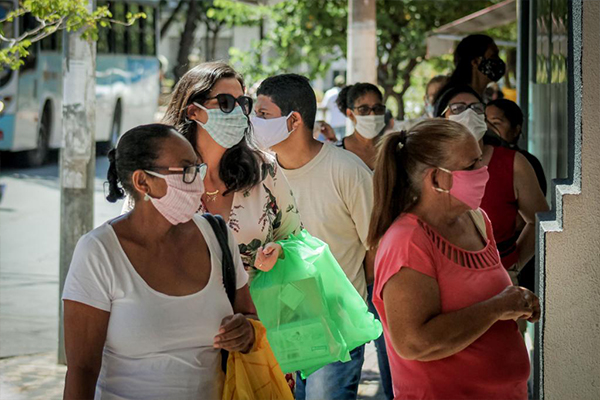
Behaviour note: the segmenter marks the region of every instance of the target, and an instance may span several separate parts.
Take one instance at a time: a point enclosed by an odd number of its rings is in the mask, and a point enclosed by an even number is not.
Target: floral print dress
[[[249,190],[234,193],[231,212],[228,221],[228,225],[233,232],[235,238],[238,243],[242,260],[247,270],[252,270],[258,248],[270,242],[286,239],[291,234],[298,234],[301,229],[301,220],[292,191],[288,182],[275,161],[271,158],[261,165],[261,182]],[[203,202],[198,212],[203,213],[208,212]],[[255,275],[251,273],[251,278]]]

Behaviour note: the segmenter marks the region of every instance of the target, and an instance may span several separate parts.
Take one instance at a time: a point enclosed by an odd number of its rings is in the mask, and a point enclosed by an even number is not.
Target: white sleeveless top
[[[110,316],[100,372],[96,389],[96,400],[150,399],[163,400],[221,399],[223,381],[220,352],[213,348],[213,340],[224,317],[231,315],[233,311],[224,289],[222,278],[221,249],[209,223],[199,215],[193,218],[206,241],[211,255],[211,274],[206,287],[200,291],[186,296],[170,296],[156,291],[149,286],[136,271],[125,254],[112,227],[108,222],[82,237],[76,247],[63,292],[63,300],[73,300],[109,312]],[[240,258],[238,246],[229,232],[229,244],[236,266],[238,290],[247,283],[248,278]]]

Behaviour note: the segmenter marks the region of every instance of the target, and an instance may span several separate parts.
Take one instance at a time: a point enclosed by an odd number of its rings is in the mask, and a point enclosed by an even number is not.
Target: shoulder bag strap
[[[234,304],[236,292],[236,277],[235,266],[230,247],[229,249],[228,232],[227,224],[220,215],[212,215],[207,213],[202,215],[210,224],[214,232],[222,251],[222,268],[223,282],[227,296],[232,306]]]

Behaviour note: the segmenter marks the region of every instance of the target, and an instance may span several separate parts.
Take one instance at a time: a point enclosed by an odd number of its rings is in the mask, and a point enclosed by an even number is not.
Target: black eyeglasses
[[[442,113],[443,115],[450,109],[454,115],[460,114],[470,108],[478,114],[485,114],[485,105],[480,102],[468,104],[461,102],[449,104],[446,108]]]
[[[200,179],[203,180],[206,175],[207,170],[207,166],[204,162],[200,164],[184,167],[165,167],[155,166],[145,170],[146,172],[150,174],[161,178],[165,178],[165,175],[159,174],[152,171],[153,170],[166,170],[178,174],[182,174],[182,179],[184,183],[189,184],[193,183],[199,173]]]
[[[236,103],[239,104],[244,114],[244,115],[248,116],[252,112],[253,101],[251,97],[245,96],[241,96],[237,98],[230,94],[222,93],[214,97],[208,98],[207,97],[206,101],[214,99],[217,99],[219,107],[223,113],[230,113],[234,110]]]
[[[377,104],[371,107],[367,105],[362,105],[351,109],[357,111],[358,115],[364,116],[369,115],[372,111],[374,115],[384,115],[386,111],[386,106],[382,104]]]

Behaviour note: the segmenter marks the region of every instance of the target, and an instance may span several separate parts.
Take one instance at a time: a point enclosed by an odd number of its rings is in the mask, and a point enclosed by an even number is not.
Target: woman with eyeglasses
[[[538,321],[540,313],[539,299],[527,289],[512,285],[508,274],[501,263],[490,221],[480,207],[488,176],[481,148],[471,133],[462,124],[441,119],[433,119],[418,124],[409,131],[390,133],[383,139],[374,174],[374,204],[368,237],[369,245],[378,247],[375,268],[374,301],[382,320],[392,373],[395,399],[528,399],[527,384],[530,368],[527,350],[517,328],[516,320]]]
[[[284,175],[280,172],[274,159],[256,147],[252,135],[249,117],[253,107],[252,99],[246,95],[243,77],[227,64],[220,62],[211,62],[201,64],[187,72],[176,85],[163,120],[167,124],[175,126],[192,145],[200,160],[208,166],[207,173],[204,179],[205,190],[198,212],[222,215],[235,236],[244,265],[252,278],[254,271],[253,267],[262,268],[278,257],[278,248],[273,242],[286,238],[292,233],[298,233],[301,227],[300,216],[290,187]],[[130,200],[124,207],[124,213],[132,207]]]
[[[354,133],[337,142],[336,146],[341,147],[355,154],[373,171],[377,149],[376,147],[379,140],[387,123],[385,117],[386,111],[386,107],[383,103],[383,96],[381,92],[375,85],[368,83],[356,83],[356,84],[344,87],[340,92],[336,101],[337,105],[341,112],[349,118],[354,126]]]
[[[153,124],[134,128],[124,134],[109,155],[110,164],[107,176],[109,187],[108,201],[114,202],[128,194],[136,201],[131,212],[109,221],[83,236],[76,247],[63,291],[65,344],[68,367],[64,395],[64,399],[157,399],[221,399],[223,380],[220,349],[245,352],[253,348],[254,331],[247,317],[256,314],[249,292],[248,281],[233,234],[229,233],[229,245],[235,266],[236,290],[234,300],[230,301],[223,284],[221,248],[209,222],[196,213],[205,191],[203,180],[207,170],[188,141],[171,126]]]
[[[548,207],[534,171],[527,159],[515,150],[483,143],[483,137],[488,128],[485,116],[485,106],[470,86],[455,86],[443,93],[436,104],[435,109],[436,116],[459,122],[470,130],[482,148],[482,163],[488,167],[489,179],[482,202],[481,207],[488,215],[491,220],[498,249],[502,258],[502,263],[516,284],[519,272],[535,254],[535,213],[547,211]],[[526,223],[518,235],[518,215]]]

